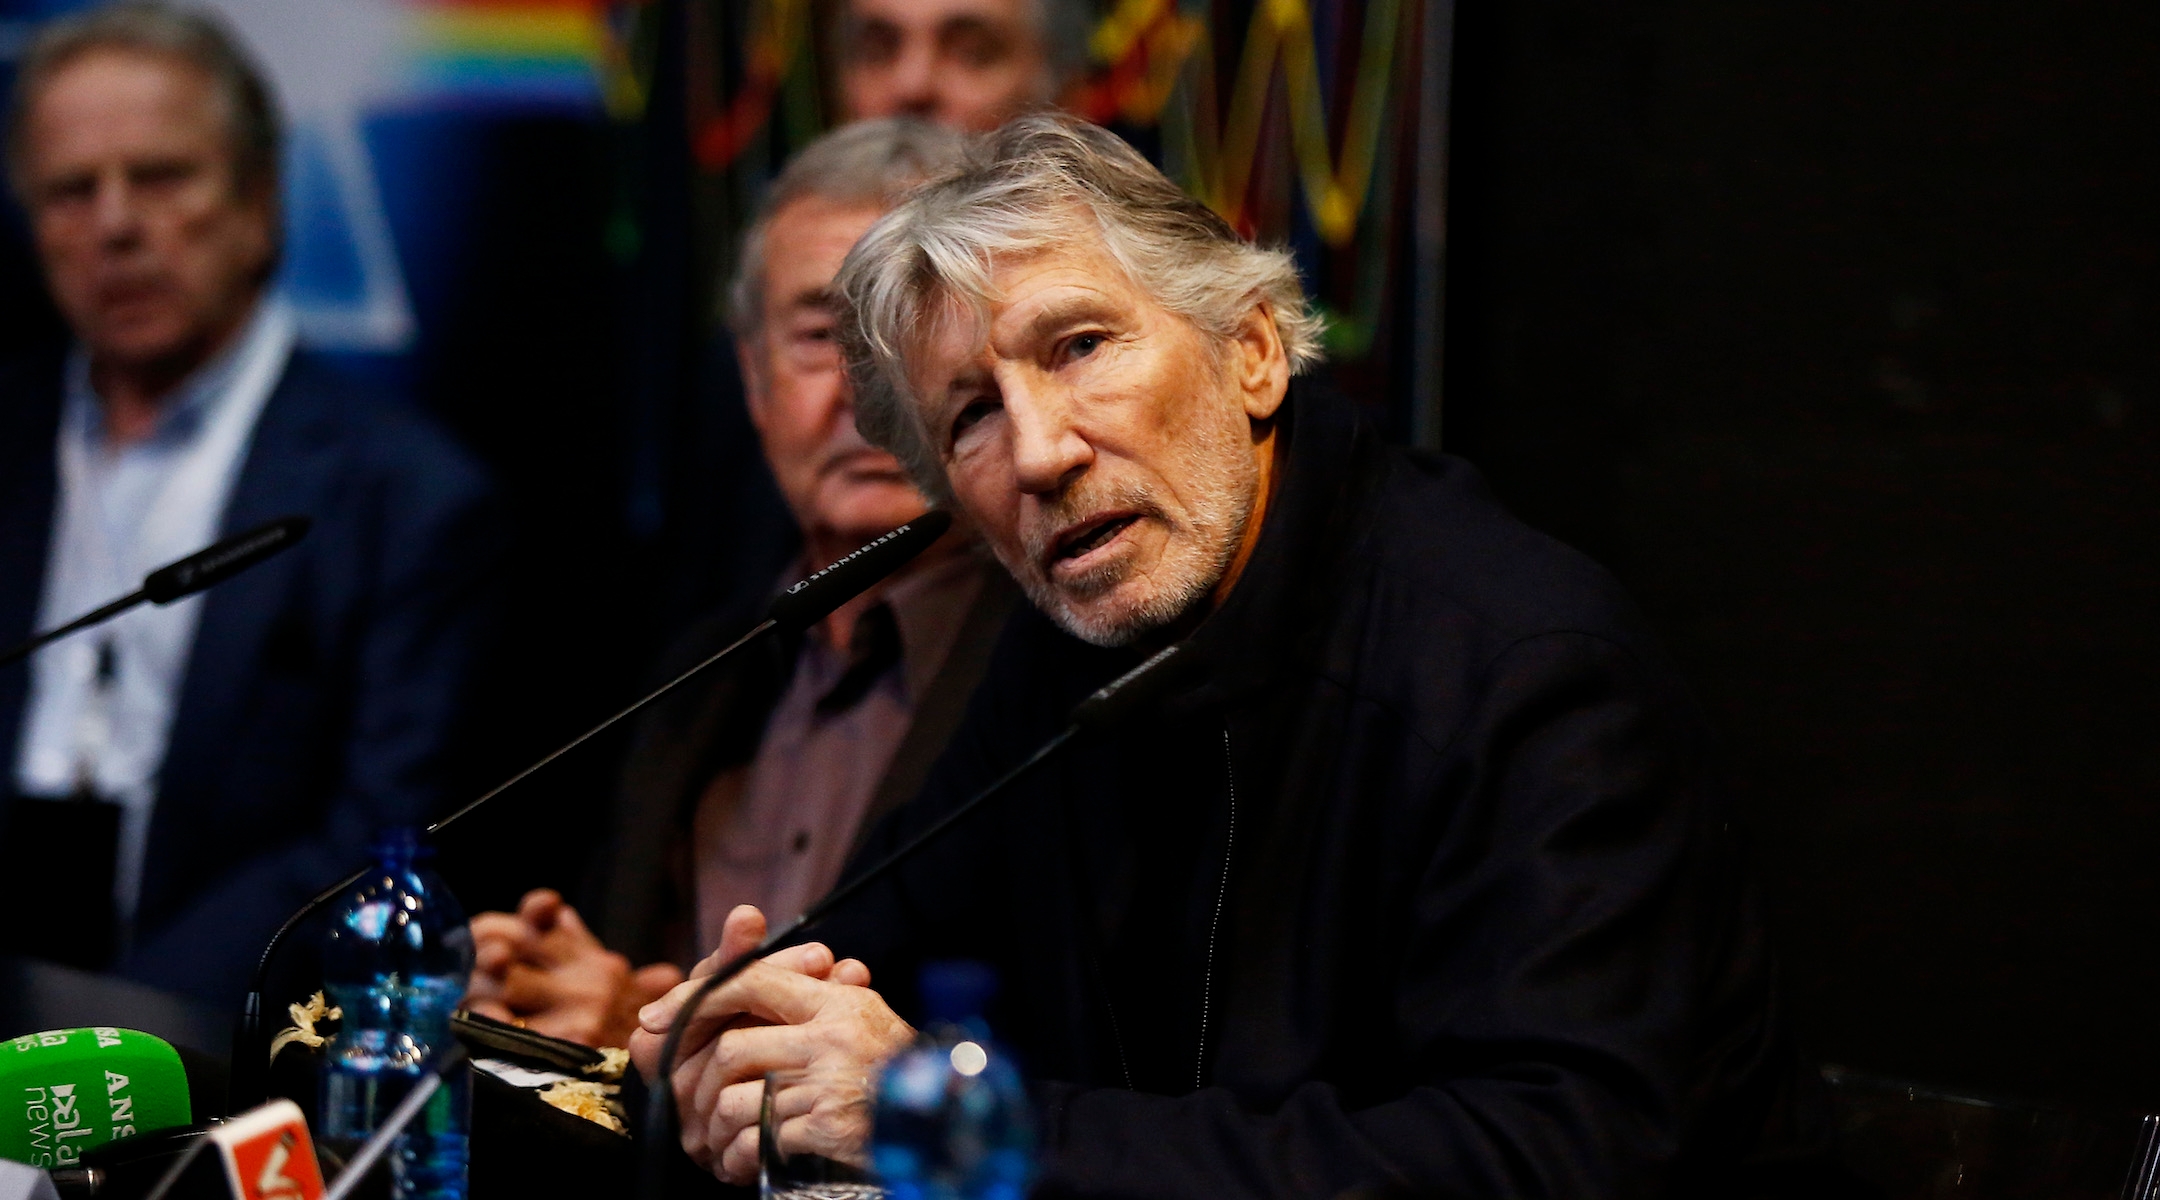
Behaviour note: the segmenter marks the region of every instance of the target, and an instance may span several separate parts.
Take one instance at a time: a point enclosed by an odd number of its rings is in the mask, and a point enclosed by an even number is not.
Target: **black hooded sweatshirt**
[[[914,967],[928,958],[971,957],[995,966],[1003,984],[990,1023],[1038,1085],[1044,1124],[1041,1195],[1313,1198],[1357,1194],[1588,1198],[1739,1193],[1739,1164],[1760,1154],[1795,1074],[1776,1020],[1771,961],[1694,706],[1612,579],[1595,564],[1507,516],[1466,463],[1387,448],[1343,400],[1299,385],[1286,405],[1288,448],[1255,552],[1225,602],[1188,640],[1207,667],[1202,681],[1104,734],[1087,734],[817,931],[838,953],[864,958],[890,1001],[908,1014]],[[870,862],[972,794],[1065,726],[1074,703],[1145,656],[1084,645],[1029,609],[1010,621],[966,720],[918,799],[878,827],[856,861]]]

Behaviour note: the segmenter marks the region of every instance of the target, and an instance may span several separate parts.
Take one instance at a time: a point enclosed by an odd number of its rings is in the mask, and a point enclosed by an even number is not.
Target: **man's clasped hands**
[[[815,1150],[831,1158],[860,1161],[867,1135],[861,1083],[915,1035],[872,988],[869,968],[857,959],[840,959],[818,942],[776,950],[715,990],[688,1019],[672,1078],[686,1154],[728,1182],[750,1183],[756,1179],[758,1127],[764,1076],[771,1071],[805,1067],[818,1073],[782,1104],[782,1144]],[[543,890],[527,894],[516,913],[485,913],[472,920],[476,963],[466,1004],[473,1012],[588,1045],[626,1045],[649,1084],[654,1079],[662,1041],[680,1009],[703,978],[764,940],[767,920],[755,906],[738,906],[725,921],[719,947],[686,977],[671,963],[632,969],[624,957],[606,949],[557,893]]]

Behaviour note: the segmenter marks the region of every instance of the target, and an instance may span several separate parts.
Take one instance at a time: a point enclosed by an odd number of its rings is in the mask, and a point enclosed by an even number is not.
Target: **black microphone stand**
[[[80,630],[96,626],[148,601],[162,606],[211,587],[298,543],[307,534],[312,522],[305,516],[285,516],[232,536],[149,573],[139,589],[55,628],[37,633],[22,643],[0,653],[0,667],[28,657],[44,646]]]
[[[639,1194],[645,1200],[662,1200],[674,1121],[672,1072],[689,1019],[711,993],[760,959],[793,943],[795,938],[865,888],[880,879],[1056,753],[1082,731],[1107,726],[1158,695],[1197,666],[1197,660],[1180,643],[1169,646],[1095,692],[1075,708],[1071,722],[1015,766],[883,858],[839,885],[781,929],[771,933],[756,947],[729,960],[704,979],[677,1011],[660,1048],[645,1122],[643,1170]]]
[[[257,1105],[267,1096],[268,1042],[263,1016],[263,994],[267,986],[269,968],[284,938],[303,921],[365,878],[372,867],[363,867],[316,894],[282,923],[267,942],[255,968],[234,1035],[227,1105],[235,1112]],[[779,625],[769,617],[738,639],[460,808],[425,828],[424,836],[434,836],[505,791],[699,675]]]
[[[889,532],[786,589],[773,603],[766,618],[739,638],[425,829],[430,838],[577,748],[685,684],[760,637],[781,628],[804,630],[919,555],[948,531],[953,521],[948,513],[934,510]],[[303,921],[363,879],[371,868],[362,867],[309,899],[280,925],[266,944],[256,966],[234,1032],[227,1107],[236,1113],[259,1104],[268,1096],[269,1038],[262,1005],[270,966],[282,941]]]

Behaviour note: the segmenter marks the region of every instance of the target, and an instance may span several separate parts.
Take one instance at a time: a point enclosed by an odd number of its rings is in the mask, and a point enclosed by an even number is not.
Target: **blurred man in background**
[[[840,13],[838,56],[842,101],[850,120],[907,114],[965,131],[985,132],[1025,109],[1050,103],[1086,65],[1090,20],[1086,0],[847,0]]]
[[[956,534],[798,640],[764,642],[663,703],[643,722],[618,792],[612,833],[592,900],[590,925],[553,890],[529,893],[515,914],[487,913],[474,919],[477,962],[469,1004],[478,1012],[591,1045],[625,1045],[639,1008],[683,979],[682,968],[715,945],[730,911],[741,904],[798,912],[835,883],[862,830],[913,795],[958,721],[1013,598],[1012,587]],[[803,541],[800,559],[753,597],[704,620],[674,649],[662,675],[670,677],[724,646],[757,620],[778,585],[818,570],[926,509],[894,457],[861,439],[835,339],[833,279],[853,242],[910,186],[959,165],[962,141],[949,130],[901,119],[853,124],[810,145],[778,176],[745,240],[729,303],[751,421]]]
[[[480,473],[431,425],[340,383],[295,345],[294,318],[267,290],[279,253],[279,119],[264,80],[221,28],[205,18],[151,5],[122,5],[56,21],[24,53],[8,127],[8,163],[52,295],[75,339],[64,360],[14,364],[0,384],[0,643],[66,620],[139,586],[146,571],[234,531],[289,513],[312,517],[313,533],[299,548],[197,598],[132,613],[42,651],[27,670],[0,670],[0,848],[11,883],[39,897],[40,920],[7,922],[10,949],[104,967],[213,999],[237,999],[259,946],[288,910],[359,862],[376,830],[420,822],[443,797],[446,757],[480,627],[495,538]]]
[[[905,116],[966,132],[988,131],[1015,113],[1054,102],[1086,70],[1094,4],[1089,0],[841,0],[827,45],[829,68],[837,72],[841,116],[845,122]],[[695,386],[701,403],[669,440],[669,454],[688,466],[669,485],[670,528],[662,622],[672,625],[760,589],[794,544],[790,515],[762,463],[742,448],[752,439],[739,389],[738,347],[726,333],[713,334]]]

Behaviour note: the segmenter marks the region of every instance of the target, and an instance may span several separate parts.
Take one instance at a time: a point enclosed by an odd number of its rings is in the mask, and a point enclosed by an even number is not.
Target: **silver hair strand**
[[[767,230],[775,214],[789,203],[809,196],[841,204],[888,205],[912,187],[960,166],[965,144],[962,134],[915,119],[902,117],[859,122],[819,137],[796,154],[767,188],[753,222],[743,236],[735,272],[727,290],[726,322],[738,339],[746,340],[759,331],[763,314]]]
[[[1322,320],[1306,297],[1290,253],[1244,242],[1216,212],[1189,196],[1116,135],[1063,114],[1045,112],[1019,117],[973,144],[961,169],[920,187],[870,229],[849,254],[834,285],[841,296],[840,340],[854,388],[857,425],[868,440],[893,452],[932,499],[950,499],[935,447],[915,414],[904,364],[947,305],[959,303],[983,319],[996,298],[993,277],[998,263],[1081,242],[1098,244],[1154,301],[1220,340],[1235,336],[1256,303],[1266,303],[1294,374],[1320,362]]]

